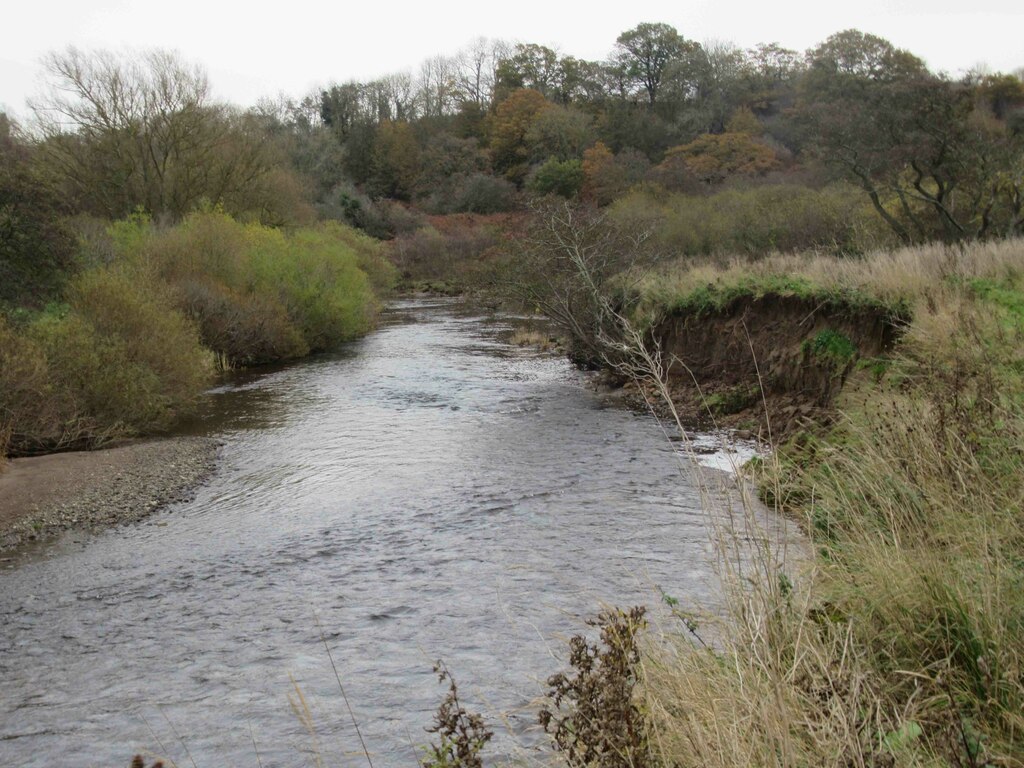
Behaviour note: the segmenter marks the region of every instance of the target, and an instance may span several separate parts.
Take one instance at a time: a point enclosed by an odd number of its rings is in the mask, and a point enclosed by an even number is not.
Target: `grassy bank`
[[[257,224],[243,224],[222,213],[196,213],[174,227],[157,227],[145,217],[133,217],[106,227],[81,223],[78,268],[66,281],[58,299],[41,308],[10,308],[0,321],[0,455],[35,453],[100,444],[112,438],[161,431],[188,412],[216,369],[279,361],[326,349],[366,332],[373,325],[381,296],[394,282],[394,269],[380,255],[376,242],[336,223],[286,232]]]
[[[655,334],[673,323],[714,324],[735,309],[771,299],[778,312],[788,301],[855,326],[866,310],[891,320],[898,331],[887,347],[863,351],[849,330],[834,325],[830,336],[809,320],[804,335],[784,338],[798,355],[831,355],[841,381],[828,400],[829,419],[811,419],[780,442],[772,458],[752,469],[766,501],[804,523],[815,547],[814,563],[801,571],[740,535],[729,543],[749,549],[751,566],[735,574],[729,614],[713,652],[689,637],[652,639],[640,667],[639,706],[648,719],[649,745],[645,759],[656,765],[906,765],[1007,766],[1024,764],[1024,379],[1024,243],[1018,240],[955,248],[925,247],[876,253],[857,259],[809,255],[670,267],[639,284],[639,310]],[[739,359],[772,354],[753,343],[735,348]],[[701,384],[702,370],[688,370],[682,385]],[[746,339],[771,339],[748,327]]]

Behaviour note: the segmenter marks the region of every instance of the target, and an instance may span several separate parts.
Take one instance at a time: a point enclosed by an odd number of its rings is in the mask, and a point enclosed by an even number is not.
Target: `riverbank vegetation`
[[[1024,511],[1024,240],[1014,239],[954,245],[930,244],[842,257],[822,251],[711,259],[645,257],[642,242],[629,251],[613,217],[561,205],[543,211],[544,222],[526,246],[533,256],[529,298],[543,304],[582,349],[688,430],[693,424],[735,424],[760,433],[773,452],[743,470],[769,507],[800,522],[814,549],[810,558],[786,558],[756,522],[756,501],[740,492],[726,503],[709,489],[708,510],[739,509],[734,520],[719,525],[728,598],[726,616],[702,615],[702,607],[670,600],[679,631],[648,636],[625,674],[645,726],[627,739],[615,730],[571,728],[558,744],[585,765],[1017,765],[1024,755],[1021,733],[1024,598],[1020,525]],[[608,638],[637,632],[619,619],[602,630]],[[595,702],[585,700],[557,717],[590,712]],[[588,696],[614,695],[598,686]]]
[[[568,762],[583,765],[1024,765],[1024,578],[1021,530],[1024,424],[1024,83],[1020,73],[934,73],[914,54],[857,29],[839,32],[802,54],[769,42],[749,49],[690,40],[669,25],[646,23],[620,34],[604,61],[585,61],[537,44],[479,40],[457,55],[433,57],[416,72],[338,84],[242,109],[213,101],[203,71],[161,52],[135,59],[71,50],[48,57],[51,89],[39,97],[26,127],[0,116],[0,454],[54,450],[162,428],[186,411],[215,369],[293,358],[366,332],[380,296],[400,277],[407,288],[446,291],[484,288],[559,322],[576,362],[613,368],[641,395],[681,418],[742,427],[767,439],[774,452],[748,470],[767,503],[803,522],[816,552],[805,571],[755,547],[752,570],[727,574],[736,586],[726,624],[705,647],[688,612],[679,633],[634,653],[635,621],[605,637],[629,636],[627,649],[610,647],[616,703],[631,724],[626,752],[581,721],[603,689],[583,671],[554,685],[569,709],[547,718]],[[578,667],[605,657],[586,642],[576,644]]]
[[[25,454],[102,444],[112,438],[163,430],[188,411],[219,369],[285,360],[330,348],[371,328],[379,304],[377,296],[391,285],[393,268],[381,257],[377,243],[335,222],[286,232],[255,223],[243,224],[220,212],[192,213],[176,226],[157,227],[143,214],[108,225],[86,221],[76,268],[49,302],[40,308],[21,306],[0,321],[0,407],[7,452]]]
[[[806,337],[784,339],[798,360],[824,356],[842,386],[832,388],[827,418],[811,418],[789,431],[777,422],[777,452],[754,469],[766,502],[803,522],[818,555],[807,570],[761,551],[738,592],[716,652],[674,641],[658,647],[645,665],[641,696],[652,723],[652,750],[659,764],[766,765],[1014,765],[1024,756],[1020,714],[1024,705],[1020,522],[1024,513],[1020,479],[1024,474],[1024,318],[1019,311],[1024,293],[1024,243],[1019,240],[958,249],[935,246],[874,254],[856,262],[819,256],[779,257],[740,271],[736,265],[675,271],[675,281],[660,285],[645,300],[695,318],[727,315],[737,294],[756,300],[811,296],[815,307],[857,321],[866,301],[895,319],[898,337],[878,354],[864,354],[844,332],[807,323]],[[750,383],[759,392],[780,394],[763,361],[764,377]],[[774,351],[754,346],[738,353],[770,359]],[[762,410],[772,394],[764,394],[753,407]]]

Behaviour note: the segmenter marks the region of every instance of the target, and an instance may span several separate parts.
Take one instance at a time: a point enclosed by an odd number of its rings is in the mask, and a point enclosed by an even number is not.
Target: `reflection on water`
[[[512,728],[492,743],[496,754],[530,742],[534,718],[527,706],[546,676],[560,667],[561,641],[604,603],[653,602],[655,583],[685,600],[714,598],[707,517],[673,447],[649,418],[600,406],[567,363],[502,343],[508,327],[447,302],[402,302],[382,329],[343,351],[272,371],[234,376],[211,394],[203,421],[191,425],[225,440],[222,468],[194,500],[144,522],[54,549],[0,576],[0,765],[124,766],[135,751],[165,749],[186,764],[185,747],[200,766],[255,764],[253,736],[264,766],[305,765],[313,739],[293,716],[286,698],[293,678],[310,700],[318,726],[316,740],[329,764],[351,763],[359,748],[325,652],[319,621],[378,767],[414,764],[442,691],[430,669],[434,658],[445,658],[466,697],[498,723],[502,713]]]

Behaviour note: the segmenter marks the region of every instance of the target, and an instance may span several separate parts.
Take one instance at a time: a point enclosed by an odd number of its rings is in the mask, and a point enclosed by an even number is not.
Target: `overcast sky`
[[[223,2],[219,0],[180,0],[171,3],[131,0],[16,0],[4,10],[4,29],[0,44],[0,107],[27,118],[25,99],[41,87],[39,59],[48,51],[74,45],[83,49],[170,48],[207,68],[216,95],[246,107],[262,96],[302,95],[319,85],[413,69],[429,55],[453,54],[477,36],[546,44],[566,54],[591,59],[606,58],[618,34],[645,21],[669,23],[688,39],[730,41],[742,47],[772,41],[801,51],[850,26],[882,36],[925,59],[931,68],[956,74],[984,62],[993,70],[1011,71],[1024,66],[1024,0],[818,0],[809,3],[717,0],[614,2],[600,10],[597,3],[558,0],[369,2]]]

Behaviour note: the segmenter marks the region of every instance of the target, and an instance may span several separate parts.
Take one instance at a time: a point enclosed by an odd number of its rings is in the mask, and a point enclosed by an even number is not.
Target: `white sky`
[[[742,47],[770,41],[802,51],[837,31],[853,27],[882,36],[925,59],[931,68],[955,74],[984,62],[993,70],[1011,71],[1024,66],[1024,0],[819,0],[803,3],[786,0],[712,0],[623,2],[614,0],[601,11],[595,2],[552,0],[423,0],[419,2],[346,2],[182,0],[169,3],[133,0],[14,0],[3,12],[4,27],[0,33],[0,107],[21,118],[29,117],[24,99],[42,88],[38,59],[48,51],[67,47],[124,49],[169,48],[206,67],[217,96],[244,106],[281,92],[299,97],[319,85],[413,69],[428,56],[454,53],[478,36],[550,45],[565,54],[591,59],[605,58],[619,33],[645,21],[669,23],[690,40],[728,40]]]

